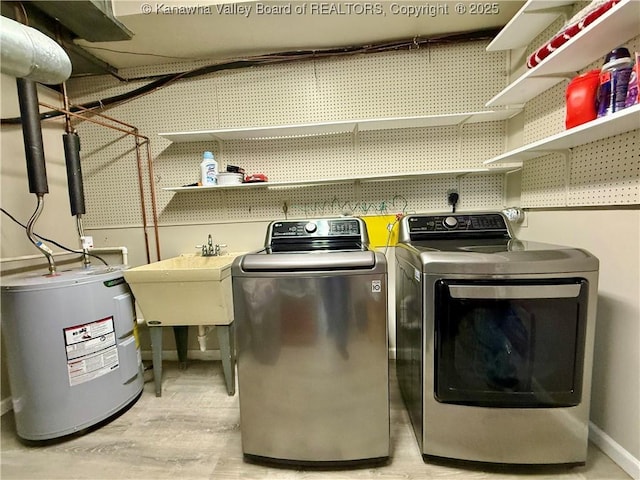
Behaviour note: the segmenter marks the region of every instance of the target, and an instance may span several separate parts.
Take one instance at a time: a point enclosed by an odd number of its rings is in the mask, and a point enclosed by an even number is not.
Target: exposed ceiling
[[[81,0],[60,2],[44,1],[23,2],[59,20],[74,38],[69,50],[78,50],[72,58],[75,76],[149,65],[174,63],[195,60],[219,61],[279,52],[349,47],[395,41],[427,38],[452,33],[470,32],[503,27],[525,1],[473,2],[441,0],[437,2],[350,2],[278,1],[262,2],[207,0],[194,1],[182,0],[149,1],[132,0]],[[115,41],[91,41],[97,38],[119,39]],[[88,59],[94,60],[93,66],[83,65]],[[95,15],[97,8],[103,15]]]

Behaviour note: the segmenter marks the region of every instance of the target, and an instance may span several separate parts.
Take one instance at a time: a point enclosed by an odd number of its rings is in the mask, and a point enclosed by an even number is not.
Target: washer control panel
[[[508,227],[504,218],[501,214],[497,213],[473,214],[455,214],[428,215],[409,215],[405,220],[409,235],[413,240],[416,235],[422,237],[453,236],[467,234],[509,234]]]
[[[322,237],[358,237],[362,235],[363,229],[362,220],[355,218],[338,218],[334,219],[323,219],[303,220],[281,221],[273,222],[270,229],[270,238],[297,237],[305,238]]]

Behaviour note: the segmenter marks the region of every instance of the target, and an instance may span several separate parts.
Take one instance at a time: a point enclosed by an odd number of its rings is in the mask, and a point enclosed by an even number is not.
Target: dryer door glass
[[[581,402],[588,284],[584,279],[556,279],[548,281],[515,280],[495,281],[477,281],[441,280],[436,283],[435,330],[435,396],[439,402],[494,407],[533,407],[574,406]]]

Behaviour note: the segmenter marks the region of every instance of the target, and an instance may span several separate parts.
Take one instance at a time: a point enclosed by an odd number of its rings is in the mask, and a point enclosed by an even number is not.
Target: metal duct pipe
[[[52,39],[37,30],[0,15],[0,43],[2,47],[0,51],[0,66],[3,73],[19,78],[25,78],[45,84],[60,84],[70,77],[72,70],[71,62],[67,54],[61,46]]]

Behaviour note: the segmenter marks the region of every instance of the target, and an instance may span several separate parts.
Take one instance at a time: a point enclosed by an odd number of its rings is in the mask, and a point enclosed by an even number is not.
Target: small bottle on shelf
[[[217,184],[218,165],[214,158],[213,153],[209,151],[205,151],[203,155],[203,159],[200,165],[201,175],[201,182],[202,186],[212,186]]]
[[[627,94],[627,90],[633,64],[628,48],[621,47],[613,50],[605,57],[605,62],[601,70],[600,77],[598,95],[598,117],[608,115],[624,108]]]

